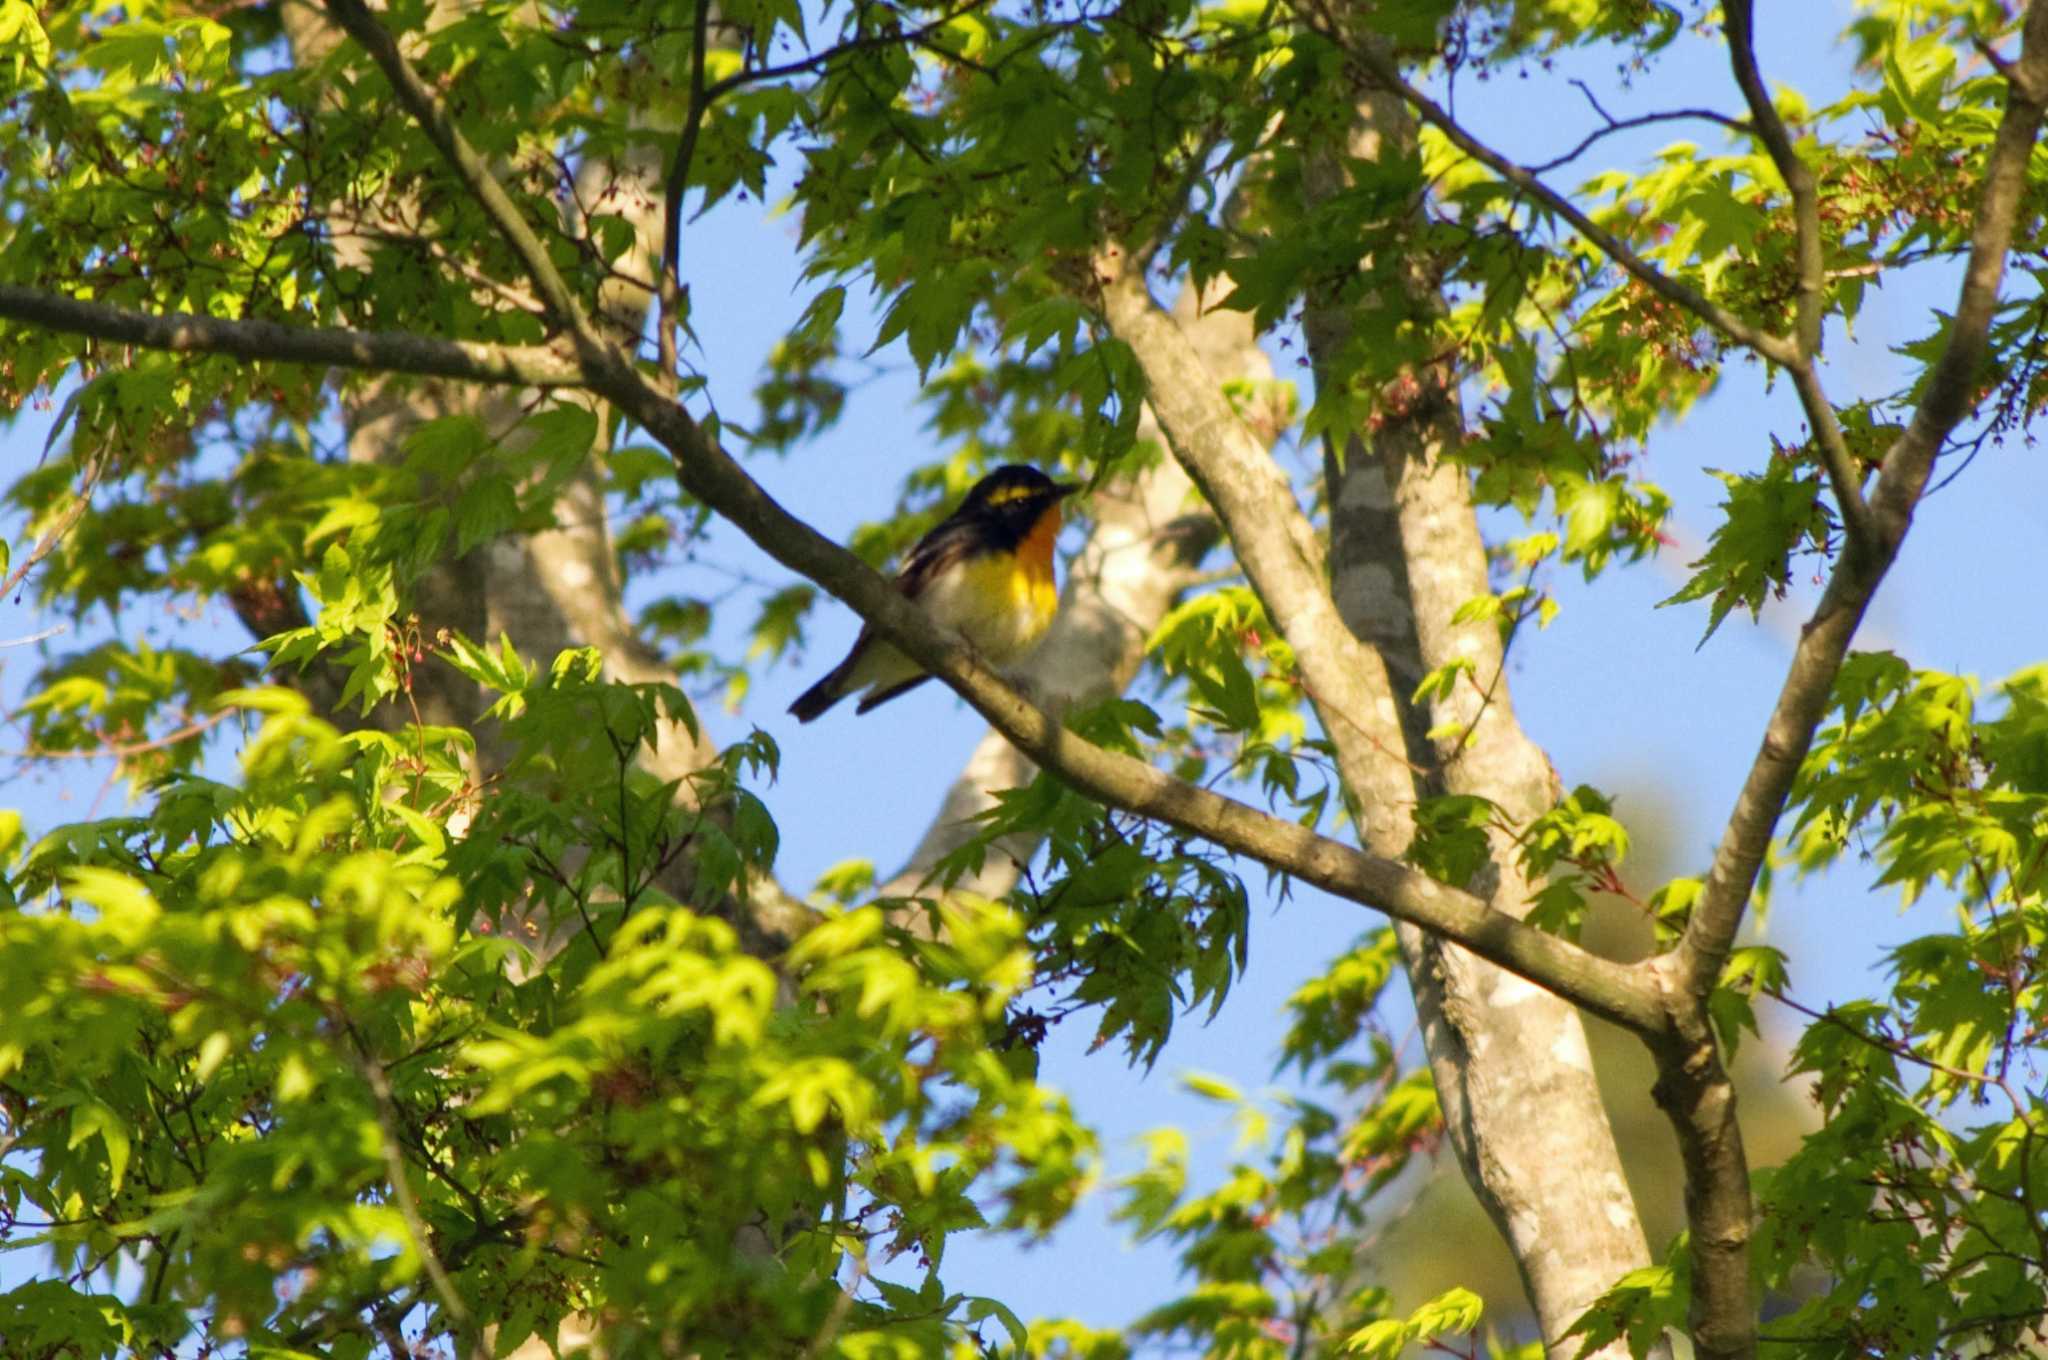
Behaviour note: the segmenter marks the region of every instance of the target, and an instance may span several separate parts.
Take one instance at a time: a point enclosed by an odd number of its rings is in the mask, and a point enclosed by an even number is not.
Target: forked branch
[[[1753,0],[1729,0],[1724,7],[1727,40],[1734,76],[1752,115],[1753,125],[1788,193],[1794,218],[1798,278],[1793,343],[1797,358],[1790,369],[1854,550],[1866,550],[1874,537],[1869,510],[1862,491],[1862,479],[1830,401],[1826,397],[1814,362],[1820,347],[1825,309],[1826,279],[1816,177],[1797,152],[1788,129],[1764,85],[1755,55]]]
[[[1801,635],[1762,742],[1728,822],[1701,895],[1676,955],[1681,985],[1701,997],[1714,987],[1740,926],[1763,856],[1831,693],[1832,684],[1861,617],[1899,549],[1940,447],[1976,403],[1975,384],[2019,214],[2029,161],[2044,118],[2041,91],[2048,90],[2048,0],[2030,0],[2024,19],[2023,49],[2008,87],[2008,103],[1992,145],[1960,296],[1946,341],[1911,420],[1887,452],[1871,503],[1877,535],[1871,553],[1845,553],[1837,562],[1817,610]]]
[[[1402,76],[1391,56],[1370,42],[1352,41],[1318,18],[1310,21],[1358,62],[1376,85],[1398,96],[1462,151],[1559,216],[1598,251],[1656,294],[1675,304],[1729,340],[1790,371],[1853,546],[1862,551],[1873,534],[1856,464],[1812,361],[1818,349],[1825,285],[1814,178],[1793,149],[1786,129],[1764,91],[1747,47],[1747,4],[1730,6],[1730,42],[1740,83],[1754,115],[1753,123],[1792,195],[1798,235],[1800,285],[1794,336],[1786,337],[1753,325],[1657,267],[1614,233],[1599,226],[1566,195],[1548,186],[1534,170],[1518,164],[1481,141]]]

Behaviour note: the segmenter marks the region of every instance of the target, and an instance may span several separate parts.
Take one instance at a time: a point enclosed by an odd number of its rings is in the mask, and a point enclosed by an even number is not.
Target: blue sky
[[[1650,441],[1643,472],[1674,496],[1679,549],[1586,586],[1573,571],[1546,580],[1564,607],[1550,629],[1518,638],[1510,675],[1520,716],[1569,784],[1591,782],[1670,822],[1682,873],[1702,867],[1748,763],[1816,584],[1808,581],[1755,625],[1738,616],[1703,646],[1704,605],[1660,608],[1716,520],[1721,487],[1704,469],[1761,467],[1774,434],[1795,441],[1803,426],[1789,388],[1736,361],[1713,397]],[[834,862],[863,856],[885,873],[902,861],[982,727],[968,709],[934,685],[856,720],[847,709],[800,729],[782,710],[853,638],[855,618],[829,603],[813,617],[808,655],[759,679],[742,713],[708,715],[714,733],[764,726],[783,747],[782,778],[768,798],[784,833],[778,875],[798,891]],[[2038,578],[2048,537],[2048,471],[2038,451],[2015,444],[1986,450],[1954,485],[1929,499],[1857,645],[1896,649],[1915,664],[1993,679],[2043,657],[2048,612]],[[1214,1106],[1180,1093],[1177,1076],[1191,1070],[1216,1073],[1252,1090],[1269,1084],[1284,998],[1378,916],[1308,891],[1255,909],[1251,966],[1217,1024],[1184,1023],[1151,1074],[1131,1071],[1113,1049],[1089,1055],[1086,1017],[1053,1032],[1042,1069],[1103,1132],[1113,1168],[1136,1165],[1135,1134],[1164,1122],[1204,1131],[1202,1161],[1215,1166],[1233,1137]],[[804,308],[794,220],[736,201],[694,224],[683,249],[704,370],[721,410],[744,422],[763,357]],[[1176,1272],[1165,1248],[1129,1245],[1098,1194],[1051,1243],[1031,1249],[1003,1239],[955,1244],[945,1270],[950,1288],[997,1295],[1025,1315],[1069,1314],[1109,1326],[1171,1296]],[[844,421],[808,449],[752,468],[772,495],[831,535],[889,511],[902,472],[941,453],[922,432],[908,360],[884,351],[884,372],[853,392]],[[1458,114],[1508,154],[1539,161],[1574,143],[1595,121],[1564,75],[1586,77],[1615,116],[1696,103],[1736,113],[1740,102],[1717,48],[1693,37],[1624,91],[1612,92],[1613,63],[1580,58],[1574,70],[1460,82]],[[1932,904],[1902,915],[1891,893],[1867,893],[1868,874],[1853,862],[1824,878],[1782,888],[1768,930],[1792,955],[1792,990],[1810,1005],[1870,991],[1886,945],[1942,924]],[[1874,293],[1855,336],[1829,335],[1825,378],[1838,400],[1895,386],[1893,346],[1928,330],[1932,308],[1953,306],[1953,281],[1936,275],[1896,278]],[[1759,46],[1767,82],[1792,84],[1817,102],[1848,79],[1848,53],[1835,42],[1851,6],[1834,1],[1766,8]],[[83,763],[13,784],[10,799],[39,828],[119,808],[120,790],[101,790],[105,771]],[[1582,172],[1633,164],[1682,135],[1713,149],[1720,133],[1704,126],[1615,139],[1581,162]],[[171,615],[127,618],[122,627],[168,636],[201,629],[236,647],[245,642],[223,610],[193,620]],[[0,473],[28,468],[41,451],[48,416],[28,413],[0,437]],[[707,551],[773,582],[786,575],[726,530],[714,529]],[[0,640],[23,637],[55,622],[18,597],[0,602]],[[22,651],[0,652],[0,702],[17,703],[31,665]],[[844,325],[856,350],[876,324],[855,293]],[[675,581],[636,582],[634,599],[670,592]]]

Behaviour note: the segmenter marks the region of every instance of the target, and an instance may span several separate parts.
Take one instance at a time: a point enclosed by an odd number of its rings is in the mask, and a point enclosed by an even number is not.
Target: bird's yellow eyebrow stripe
[[[999,489],[988,496],[987,503],[992,506],[1001,505],[1030,497],[1035,494],[1033,488],[1026,486],[1013,486]]]

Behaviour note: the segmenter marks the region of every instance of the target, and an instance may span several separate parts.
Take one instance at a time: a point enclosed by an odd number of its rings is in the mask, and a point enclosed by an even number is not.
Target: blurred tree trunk
[[[414,600],[420,633],[429,642],[444,628],[484,642],[507,636],[520,654],[545,666],[564,648],[589,645],[601,651],[606,678],[625,683],[675,683],[676,677],[640,636],[623,608],[623,582],[609,524],[599,463],[594,457],[577,468],[555,495],[556,526],[538,533],[502,535],[437,565],[418,584]],[[358,378],[342,390],[340,405],[350,459],[362,462],[396,461],[409,435],[428,422],[451,415],[470,415],[495,438],[514,439],[529,393],[402,377]],[[601,300],[603,318],[623,346],[633,347],[646,324],[653,297],[624,277],[655,278],[662,251],[662,166],[651,145],[618,162],[593,160],[578,168],[577,201],[601,201],[635,226],[635,246]],[[414,669],[411,696],[424,722],[475,729],[478,781],[498,771],[509,753],[495,748],[490,730],[473,727],[486,702],[479,687],[447,666]],[[807,925],[810,912],[764,876],[757,876],[751,902],[716,904],[754,953],[770,957]],[[636,756],[643,768],[663,782],[678,781],[678,799],[692,800],[689,775],[716,760],[717,749],[706,735],[671,721]],[[287,6],[283,12],[286,36],[296,64],[316,65],[343,37],[322,12],[310,6]],[[369,266],[371,238],[341,205],[331,205],[330,232],[337,261],[354,269]],[[546,953],[571,927],[544,920],[519,923],[526,943]],[[690,858],[680,855],[663,875],[662,888],[682,902],[692,898]],[[315,674],[308,686],[329,714],[338,695]],[[601,422],[595,449],[606,448],[610,433],[606,410],[589,398]],[[276,628],[243,609],[243,620],[261,635]]]
[[[1501,634],[1492,618],[1453,624],[1459,605],[1493,592],[1467,472],[1445,459],[1464,435],[1455,375],[1437,365],[1409,368],[1381,391],[1372,428],[1352,430],[1342,451],[1326,443],[1325,472],[1331,506],[1331,587],[1347,625],[1379,649],[1389,668],[1417,796],[1472,795],[1489,799],[1511,825],[1522,825],[1549,809],[1560,791],[1550,761],[1515,720]],[[1510,1248],[1552,1354],[1562,1360],[1578,1350],[1563,1334],[1582,1312],[1623,1274],[1651,1260],[1597,1084],[1581,1017],[1568,1003],[1413,926],[1396,926],[1452,1148],[1470,1186]],[[1398,99],[1362,102],[1341,153],[1366,161],[1413,152],[1415,125]],[[1491,863],[1471,887],[1509,915],[1525,916],[1540,885],[1521,871],[1513,838],[1498,824],[1491,831]],[[1304,322],[1319,383],[1346,381],[1337,361],[1351,334],[1341,303],[1312,301]],[[1349,186],[1333,147],[1311,155],[1306,195],[1311,205]],[[1422,705],[1413,698],[1424,675],[1462,657],[1474,667],[1450,692]],[[1419,311],[1441,310],[1433,282],[1417,265],[1404,272]],[[1403,223],[1390,224],[1390,248],[1397,248]]]

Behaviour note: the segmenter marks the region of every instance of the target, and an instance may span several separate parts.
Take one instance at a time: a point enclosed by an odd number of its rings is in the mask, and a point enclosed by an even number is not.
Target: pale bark
[[[1510,825],[1523,825],[1552,806],[1558,790],[1550,762],[1515,719],[1501,635],[1492,619],[1454,623],[1458,606],[1491,592],[1485,548],[1471,500],[1469,475],[1443,458],[1464,435],[1457,397],[1438,368],[1410,369],[1390,388],[1373,430],[1354,431],[1342,456],[1325,459],[1331,514],[1332,591],[1351,628],[1380,649],[1394,675],[1417,791],[1487,797]],[[1574,1006],[1414,926],[1396,927],[1451,1145],[1473,1191],[1509,1246],[1552,1356],[1565,1360],[1579,1348],[1565,1336],[1573,1322],[1622,1275],[1651,1259],[1596,1081],[1582,1021]],[[1398,101],[1385,97],[1363,100],[1342,152],[1363,161],[1412,146],[1415,127]],[[1475,886],[1503,913],[1525,916],[1538,887],[1520,868],[1517,844],[1504,825],[1491,832],[1491,863]],[[1333,370],[1352,325],[1340,307],[1312,297],[1304,321],[1319,383],[1340,380]],[[1339,156],[1312,151],[1306,191],[1312,204],[1345,188]],[[1412,699],[1422,675],[1460,659],[1472,663],[1471,674],[1423,708]],[[1425,311],[1437,305],[1429,280],[1411,272],[1408,292]],[[1402,224],[1396,222],[1383,249],[1398,250]]]

